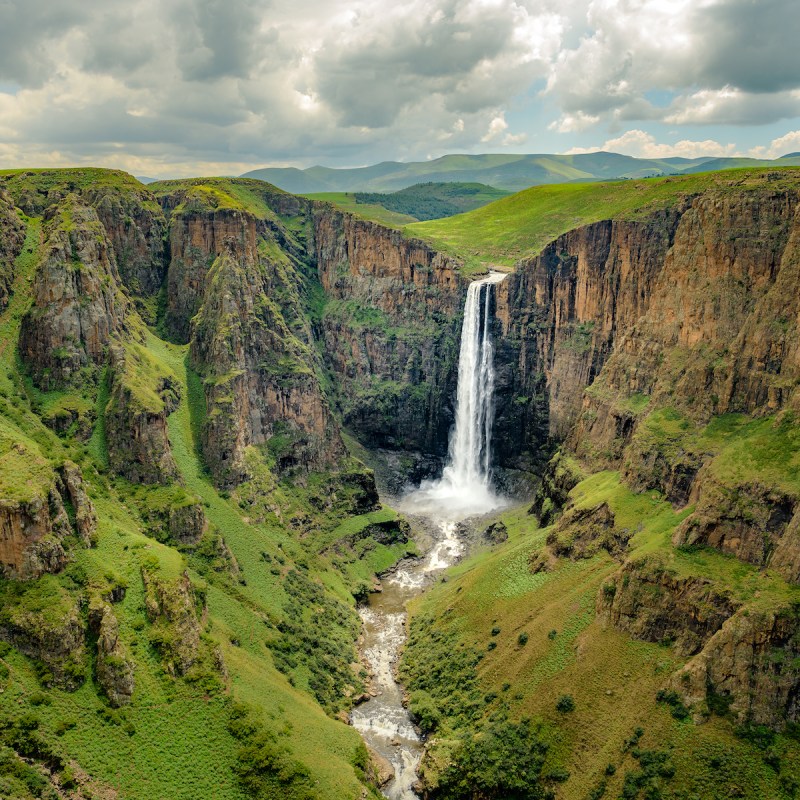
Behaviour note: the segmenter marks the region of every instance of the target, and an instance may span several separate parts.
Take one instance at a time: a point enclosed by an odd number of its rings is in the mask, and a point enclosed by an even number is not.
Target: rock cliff
[[[313,212],[315,254],[321,282],[328,298],[321,322],[326,364],[334,377],[335,391],[345,424],[373,446],[445,455],[449,431],[454,419],[453,400],[457,375],[458,343],[468,281],[459,274],[460,262],[437,252],[424,243],[320,204]]]
[[[128,302],[119,290],[117,270],[108,237],[94,210],[84,204],[77,195],[71,194],[53,208],[47,224],[44,250],[34,278],[32,307],[23,319],[19,342],[20,353],[36,384],[47,391],[93,381],[95,368],[105,361],[111,337],[124,331]]]
[[[25,226],[15,209],[12,199],[6,192],[0,190],[0,312],[6,307],[14,278],[14,267],[15,261],[22,249],[25,237]]]

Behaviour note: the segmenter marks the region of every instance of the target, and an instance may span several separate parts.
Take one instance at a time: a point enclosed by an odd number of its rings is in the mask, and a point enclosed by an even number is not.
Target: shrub
[[[469,800],[478,796],[490,800],[505,798],[520,800],[543,800],[550,792],[542,786],[541,777],[547,746],[540,737],[540,732],[528,719],[516,724],[505,721],[490,723],[477,732],[463,737],[453,755],[452,763],[441,773],[438,796],[443,800]]]
[[[571,695],[567,694],[560,697],[556,704],[556,709],[562,713],[569,713],[575,710],[575,703],[574,699]]]
[[[518,637],[518,644],[521,646],[525,646],[529,639],[529,635],[525,632],[521,632]]]

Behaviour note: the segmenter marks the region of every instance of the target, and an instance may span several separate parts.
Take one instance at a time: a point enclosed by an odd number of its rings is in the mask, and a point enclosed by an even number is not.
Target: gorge
[[[391,796],[424,798],[793,797],[800,786],[800,555],[798,174],[789,168],[724,172],[602,184],[533,189],[448,220],[395,230],[253,180],[214,178],[142,184],[109,170],[16,170],[0,174],[0,782],[9,797],[332,798],[377,798],[382,777],[358,733],[400,769]],[[363,630],[365,664],[354,648]],[[463,517],[484,514],[462,532]]]

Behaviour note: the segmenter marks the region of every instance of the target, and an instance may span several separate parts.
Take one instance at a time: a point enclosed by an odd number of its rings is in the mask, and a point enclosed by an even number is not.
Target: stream
[[[443,521],[437,524],[439,537],[423,559],[404,559],[393,572],[382,579],[383,591],[370,595],[369,602],[360,609],[363,626],[362,654],[372,674],[372,689],[377,695],[352,710],[351,721],[369,746],[387,759],[394,767],[395,777],[383,789],[385,796],[394,800],[413,800],[419,796],[411,789],[417,778],[416,770],[422,753],[422,742],[403,703],[403,690],[394,678],[394,668],[405,640],[406,603],[425,589],[440,571],[453,564],[463,552],[463,546],[456,534],[457,522]]]
[[[351,721],[369,746],[392,764],[395,776],[384,788],[384,795],[392,800],[412,800],[419,796],[413,791],[423,746],[403,702],[403,690],[395,680],[394,670],[406,636],[406,602],[428,587],[438,573],[454,563],[463,552],[464,546],[457,534],[459,521],[505,507],[507,500],[495,494],[491,481],[491,440],[493,416],[494,366],[491,326],[494,286],[506,277],[503,273],[491,272],[468,286],[465,304],[459,355],[455,424],[449,441],[449,457],[439,480],[427,480],[401,498],[398,510],[426,521],[433,527],[433,544],[423,559],[406,559],[391,573],[383,576],[383,591],[371,595],[368,604],[359,609],[363,625],[361,653],[372,675],[371,698],[351,711]]]

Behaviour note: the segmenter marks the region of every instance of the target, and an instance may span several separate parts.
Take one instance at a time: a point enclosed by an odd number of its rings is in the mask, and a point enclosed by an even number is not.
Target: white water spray
[[[407,496],[404,503],[410,511],[451,519],[462,519],[472,515],[488,512],[504,505],[504,501],[492,491],[490,481],[491,439],[493,416],[494,372],[490,320],[492,286],[505,278],[504,273],[492,273],[488,276],[469,285],[465,306],[459,359],[456,416],[456,421],[449,445],[449,458],[440,480],[423,482],[419,489]]]

